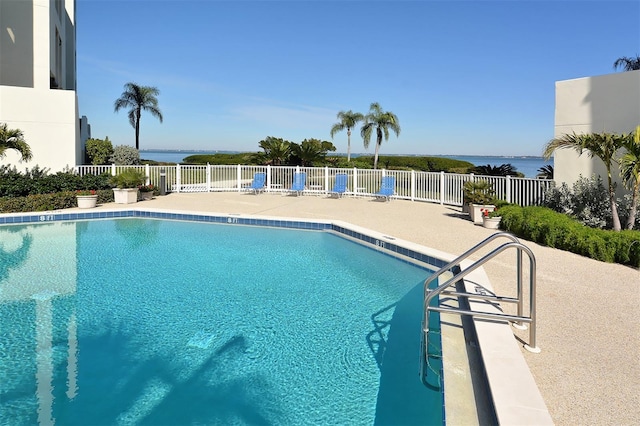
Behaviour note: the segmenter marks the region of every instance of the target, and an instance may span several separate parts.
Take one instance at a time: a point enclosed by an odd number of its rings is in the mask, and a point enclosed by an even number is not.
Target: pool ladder
[[[514,327],[523,330],[527,328],[526,323],[530,323],[529,332],[529,343],[524,345],[525,349],[537,354],[541,351],[536,345],[536,261],[533,252],[513,235],[506,232],[500,232],[490,236],[465,252],[427,278],[424,283],[424,312],[422,324],[422,334],[420,354],[420,378],[426,386],[434,386],[426,381],[429,369],[439,375],[430,365],[429,358],[440,357],[429,352],[429,312],[445,312],[474,317],[512,321]],[[510,249],[515,249],[517,253],[517,293],[516,297],[499,296],[482,288],[484,294],[454,291],[447,290],[470,273],[477,269],[499,254]],[[455,307],[440,306],[440,302],[432,303],[435,298],[440,295],[454,296],[500,303],[517,303],[517,315],[510,315],[501,313],[477,311]],[[464,269],[460,268],[460,263],[479,250],[498,238],[505,238],[510,240],[491,251]],[[522,256],[523,252],[527,254],[529,261],[529,313],[526,317],[523,313],[524,307],[524,298],[522,278]],[[429,288],[432,282],[446,272],[450,272],[454,275],[445,282],[434,289]]]

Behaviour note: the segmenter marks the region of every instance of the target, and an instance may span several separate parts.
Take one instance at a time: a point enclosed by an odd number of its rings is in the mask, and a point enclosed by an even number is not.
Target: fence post
[[[511,203],[511,198],[512,200],[511,193],[511,176],[507,175],[506,178],[506,183],[505,187],[506,195],[505,193],[506,199],[507,203]]]
[[[146,181],[145,185],[149,185],[150,183],[150,165],[146,163],[145,168]]]
[[[352,190],[355,196],[357,196],[358,190],[358,175],[357,170],[358,170],[355,166],[353,169],[353,185]]]
[[[116,168],[115,164],[112,164],[111,167],[111,175],[114,176],[116,175]]]
[[[206,188],[207,192],[211,192],[211,170],[210,165],[207,161],[206,168]]]
[[[271,165],[269,164],[267,165],[266,178],[266,186],[268,191],[272,190],[271,189]]]
[[[238,192],[241,192],[241,188],[242,184],[241,181],[242,177],[241,170],[241,166],[239,163],[237,166],[237,186]]]
[[[177,164],[176,165],[176,190],[179,194],[181,191],[181,167],[179,163]]]
[[[324,192],[325,192],[329,191],[329,166],[324,166]]]
[[[445,172],[441,170],[440,175],[440,204],[444,206],[445,198]]]
[[[415,170],[411,170],[411,201],[415,201],[416,183],[416,175]]]

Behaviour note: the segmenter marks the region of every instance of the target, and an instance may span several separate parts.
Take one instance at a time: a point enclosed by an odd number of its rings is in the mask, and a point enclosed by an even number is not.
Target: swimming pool
[[[0,327],[3,331],[0,358],[0,423],[57,423],[128,424],[254,423],[269,424],[442,424],[442,392],[423,387],[417,373],[423,284],[427,270],[341,238],[334,233],[140,219],[113,220],[58,222],[0,227]],[[299,224],[294,228],[327,229],[323,224]],[[392,249],[391,242],[375,242]],[[241,223],[224,217],[226,223]]]

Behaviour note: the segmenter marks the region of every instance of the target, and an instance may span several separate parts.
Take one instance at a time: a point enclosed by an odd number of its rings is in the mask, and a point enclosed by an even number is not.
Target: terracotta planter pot
[[[140,194],[141,200],[151,200],[153,197],[153,192],[151,191],[147,192],[140,192]]]
[[[97,195],[92,195],[82,196],[78,195],[80,196],[76,196],[77,200],[77,204],[78,208],[92,208],[96,207],[97,201]]]

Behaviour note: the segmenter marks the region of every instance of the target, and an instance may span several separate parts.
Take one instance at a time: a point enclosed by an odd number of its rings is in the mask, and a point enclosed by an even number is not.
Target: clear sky
[[[147,113],[142,115],[140,149],[185,149],[259,151],[258,142],[269,135],[298,143],[308,137],[331,141],[330,130],[340,109],[366,113],[373,101],[397,115],[402,129],[399,138],[392,133],[381,149],[381,154],[540,155],[544,144],[553,137],[555,81],[613,73],[613,63],[618,57],[640,55],[640,0],[469,1],[412,1],[338,0],[334,1],[106,0],[77,0],[77,80],[80,114],[88,116],[94,138],[109,136],[114,145],[135,145],[134,132],[124,110],[114,114],[114,104],[127,82],[158,87],[163,123]],[[352,152],[373,152],[375,139],[365,151],[358,127],[352,134]],[[347,152],[347,131],[336,134],[333,141],[339,152]]]

